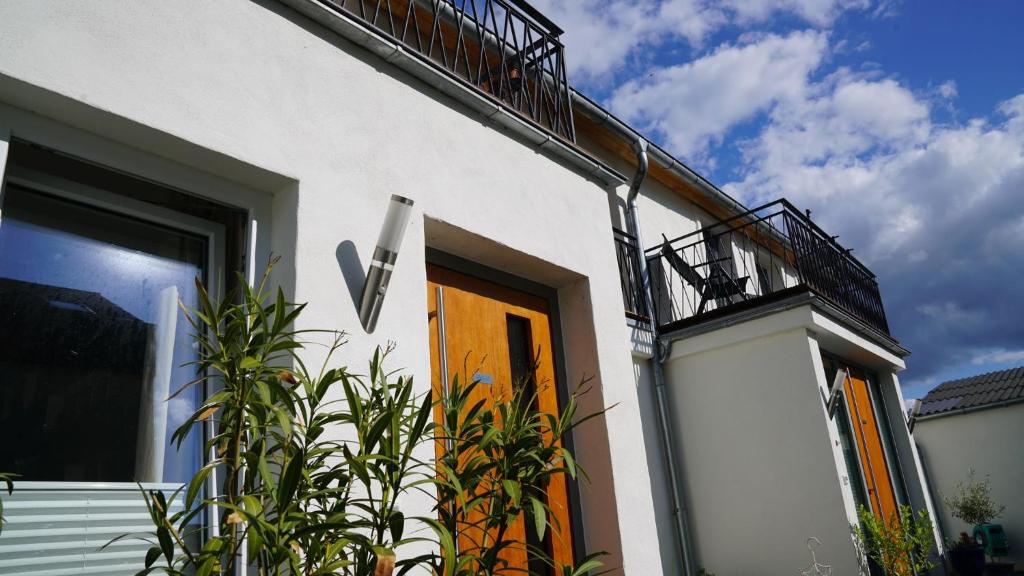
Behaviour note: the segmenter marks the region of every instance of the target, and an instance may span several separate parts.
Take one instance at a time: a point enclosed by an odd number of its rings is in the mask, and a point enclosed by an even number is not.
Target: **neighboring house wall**
[[[942,500],[955,494],[957,482],[966,480],[970,469],[974,469],[977,479],[982,480],[987,476],[991,482],[991,494],[994,501],[1007,507],[1001,517],[995,521],[1003,525],[1010,543],[1010,561],[1024,564],[1024,443],[1024,402],[1007,406],[985,409],[959,414],[955,413],[921,420],[915,424],[914,434],[941,517],[941,523],[946,539],[955,540],[961,531],[971,532],[972,527],[952,517]]]

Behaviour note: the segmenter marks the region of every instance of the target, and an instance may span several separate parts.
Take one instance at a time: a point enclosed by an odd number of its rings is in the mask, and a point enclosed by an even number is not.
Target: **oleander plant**
[[[392,347],[375,349],[363,375],[333,364],[345,341],[344,333],[292,328],[305,307],[287,302],[281,290],[272,293],[267,287],[273,262],[254,289],[240,278],[238,292],[215,303],[197,279],[200,306],[194,310],[183,309],[199,353],[195,380],[186,386],[206,385],[213,392],[172,436],[178,448],[188,435],[208,426],[205,449],[213,458],[175,493],[141,489],[154,526],[150,533],[123,535],[113,541],[134,537],[150,543],[139,575],[233,575],[242,563],[261,576],[298,575],[388,576],[419,568],[448,576],[504,574],[503,548],[527,545],[503,537],[508,524],[521,515],[542,534],[556,521],[544,501],[544,490],[555,475],[575,476],[583,473],[558,439],[587,418],[577,418],[577,393],[559,415],[530,412],[521,392],[486,407],[465,405],[469,386],[452,385],[452,394],[434,400],[430,393],[417,394],[411,378],[385,368]],[[496,537],[476,549],[457,545],[470,510],[486,510],[483,531]],[[406,518],[398,503],[413,491],[436,498],[435,516]],[[582,574],[601,566],[595,554],[558,569],[565,576]],[[304,360],[313,345],[325,346],[322,361],[311,367]],[[548,574],[553,562],[542,550],[532,550]],[[426,541],[419,554],[404,554],[408,544]],[[446,414],[443,425],[433,423],[435,406]],[[437,455],[430,447],[446,445]]]

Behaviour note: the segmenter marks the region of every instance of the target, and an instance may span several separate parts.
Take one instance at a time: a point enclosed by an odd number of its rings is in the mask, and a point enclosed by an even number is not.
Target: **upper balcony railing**
[[[640,268],[640,252],[635,237],[621,230],[614,228],[613,233],[618,265],[620,276],[620,286],[623,298],[623,302],[627,317],[643,321],[649,320],[643,294],[642,276]]]
[[[873,273],[802,213],[785,200],[779,200],[678,238],[670,240],[664,237],[662,243],[645,250],[651,282],[655,321],[660,331],[676,329],[760,303],[773,296],[777,298],[803,291],[811,291],[868,325],[888,335],[888,326],[876,279]]]
[[[568,141],[575,142],[575,133],[563,46],[559,39],[562,30],[524,0],[325,0],[328,4],[359,19],[394,39],[412,52],[497,100],[543,128]]]

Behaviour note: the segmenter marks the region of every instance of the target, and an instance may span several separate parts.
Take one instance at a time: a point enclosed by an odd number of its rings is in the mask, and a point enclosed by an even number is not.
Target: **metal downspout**
[[[636,200],[639,195],[641,185],[647,174],[649,164],[648,153],[648,141],[639,137],[634,145],[638,163],[637,172],[631,182],[626,204],[626,224],[629,232],[637,240],[638,264],[643,287],[642,293],[650,319],[650,325],[653,341],[652,369],[658,415],[658,423],[670,490],[677,548],[680,554],[680,559],[686,576],[692,576],[694,572],[693,561],[684,502],[679,486],[675,451],[671,431],[663,364],[667,356],[670,345],[658,337],[653,314],[653,301],[650,288],[650,279],[643,250],[644,244],[639,223]]]

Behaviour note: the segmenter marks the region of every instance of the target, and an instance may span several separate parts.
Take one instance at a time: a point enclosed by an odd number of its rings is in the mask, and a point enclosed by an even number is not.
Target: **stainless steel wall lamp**
[[[393,194],[391,198],[366,277],[361,295],[359,309],[359,319],[365,331],[370,334],[374,331],[388,285],[411,214],[413,204],[413,200]]]

